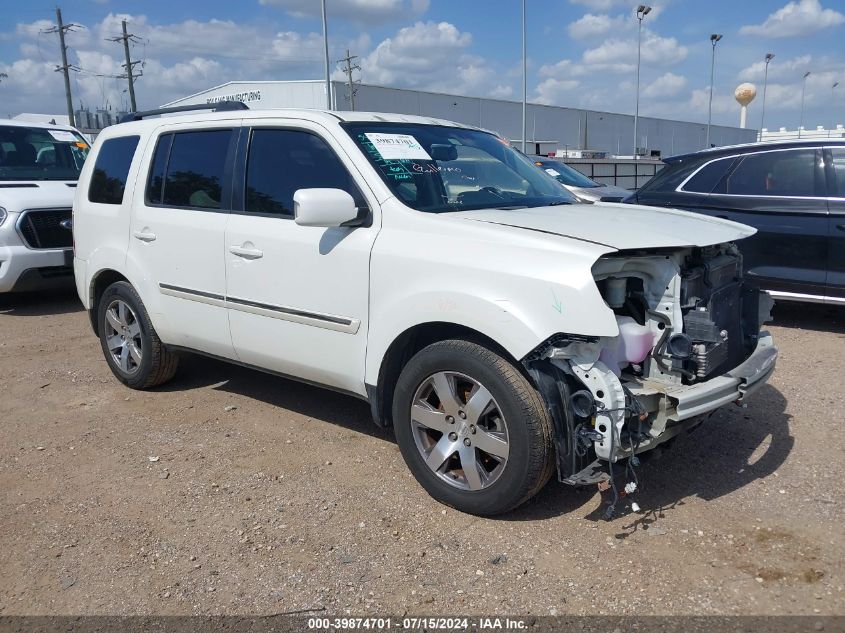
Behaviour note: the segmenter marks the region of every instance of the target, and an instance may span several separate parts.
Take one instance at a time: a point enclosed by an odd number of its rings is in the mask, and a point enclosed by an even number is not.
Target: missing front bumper
[[[671,385],[649,380],[621,382],[602,362],[595,362],[589,369],[566,360],[536,360],[525,364],[543,397],[554,423],[558,478],[562,482],[577,485],[592,483],[599,474],[595,468],[596,460],[615,462],[652,449],[701,423],[704,415],[732,402],[738,403],[765,384],[775,369],[778,353],[770,334],[764,331],[759,334],[756,349],[743,363],[725,374],[694,385]],[[584,387],[590,390],[597,402],[605,402],[605,409],[592,419],[578,418],[573,411],[569,400],[573,389]],[[603,437],[589,445],[583,441],[585,429],[598,432]],[[631,415],[629,404],[631,398],[636,399],[644,419]],[[607,404],[610,396],[617,398],[615,403]]]

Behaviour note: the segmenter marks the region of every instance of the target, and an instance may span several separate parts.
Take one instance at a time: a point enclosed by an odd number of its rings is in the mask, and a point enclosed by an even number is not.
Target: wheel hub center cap
[[[461,422],[458,428],[458,435],[461,437],[465,437],[469,435],[469,427],[466,422]]]

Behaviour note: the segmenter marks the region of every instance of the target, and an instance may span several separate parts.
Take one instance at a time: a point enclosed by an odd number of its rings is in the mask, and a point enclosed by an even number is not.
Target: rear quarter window
[[[733,157],[729,157],[722,159],[716,160],[699,169],[680,189],[685,192],[708,194],[718,189],[717,187],[730,169],[737,160]]]
[[[118,205],[122,203],[130,166],[139,141],[139,136],[126,136],[105,140],[98,151],[89,187],[88,196],[89,201],[97,203]]]

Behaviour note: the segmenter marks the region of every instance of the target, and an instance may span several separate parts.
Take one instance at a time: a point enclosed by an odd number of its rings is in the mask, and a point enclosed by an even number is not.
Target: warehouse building
[[[516,101],[460,96],[363,84],[355,84],[354,110],[398,113],[436,117],[492,130],[516,145],[521,144],[522,104]],[[528,103],[527,111],[527,139],[529,153],[548,153],[578,149],[632,156],[633,152],[634,117],[630,115]],[[210,103],[223,100],[243,101],[252,108],[326,108],[325,81],[232,81],[163,105],[172,106]],[[705,148],[706,124],[645,117],[639,117],[638,129],[640,156],[667,156],[699,150]],[[710,134],[711,142],[718,146],[756,141],[757,130],[713,125]],[[332,98],[337,110],[352,110],[347,85],[341,82],[331,82]]]

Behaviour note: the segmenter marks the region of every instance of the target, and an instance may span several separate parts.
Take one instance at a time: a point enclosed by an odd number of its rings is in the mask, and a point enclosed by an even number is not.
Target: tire
[[[160,385],[170,380],[176,373],[179,357],[162,343],[152,325],[149,315],[135,289],[128,282],[114,282],[103,292],[97,307],[97,321],[101,346],[108,365],[115,377],[130,388],[145,389]]]
[[[474,515],[494,515],[509,511],[535,495],[548,481],[554,469],[554,453],[551,421],[538,393],[526,378],[509,361],[490,349],[465,340],[446,340],[429,345],[417,353],[404,367],[397,382],[393,404],[394,431],[404,459],[415,478],[432,497],[444,504]],[[448,395],[441,401],[440,391]]]

